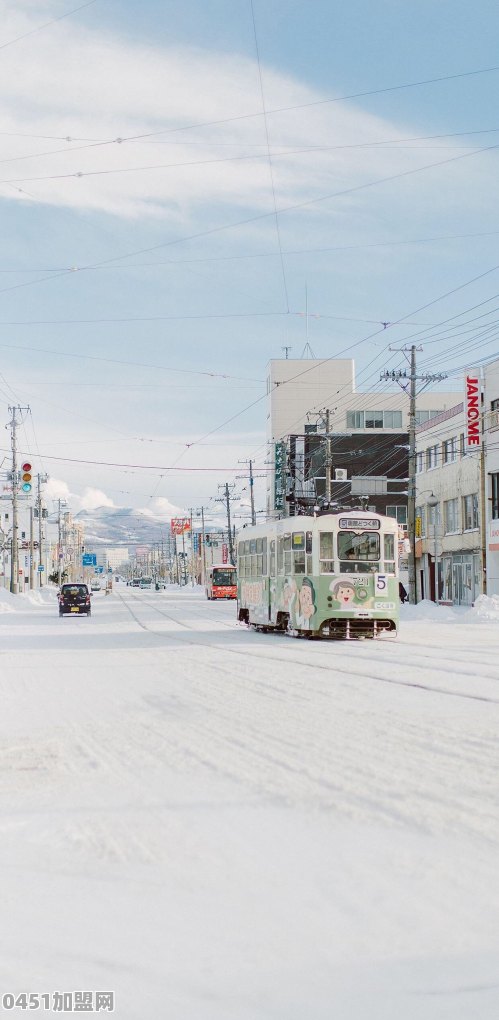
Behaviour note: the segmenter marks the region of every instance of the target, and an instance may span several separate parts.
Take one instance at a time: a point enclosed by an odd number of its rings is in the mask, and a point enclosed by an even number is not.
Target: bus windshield
[[[212,576],[213,584],[220,585],[232,585],[236,584],[236,572],[234,568],[230,569],[231,568],[218,567],[220,568],[213,568],[213,574]]]

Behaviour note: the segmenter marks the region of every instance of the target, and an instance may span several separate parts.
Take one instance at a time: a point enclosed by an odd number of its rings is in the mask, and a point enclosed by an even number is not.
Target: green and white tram
[[[296,636],[335,638],[374,638],[383,633],[397,634],[399,612],[398,563],[398,524],[394,518],[361,510],[346,510],[314,516],[297,516],[244,528],[238,535],[238,619],[257,629],[286,632]]]

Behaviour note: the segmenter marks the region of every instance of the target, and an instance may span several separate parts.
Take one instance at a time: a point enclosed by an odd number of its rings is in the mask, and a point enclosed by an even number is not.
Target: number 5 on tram
[[[359,510],[346,510],[339,513],[287,518],[243,529],[238,535],[238,619],[256,629],[286,632],[294,636],[334,638],[374,638],[385,632],[396,636],[399,616],[398,546],[398,524],[394,518]]]

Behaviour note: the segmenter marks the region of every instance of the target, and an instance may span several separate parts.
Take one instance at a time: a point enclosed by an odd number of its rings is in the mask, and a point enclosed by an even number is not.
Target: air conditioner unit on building
[[[348,476],[348,474],[347,469],[343,469],[339,468],[341,469],[335,469],[334,475],[336,481],[343,481],[347,480]]]

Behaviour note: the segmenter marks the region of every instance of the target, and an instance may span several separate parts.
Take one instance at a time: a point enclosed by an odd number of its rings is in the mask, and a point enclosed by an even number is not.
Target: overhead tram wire
[[[274,216],[274,212],[257,214],[229,224],[220,225],[189,235],[106,259],[39,278],[38,280],[28,281],[8,287],[0,288],[0,293],[9,292],[15,290],[53,281],[73,274],[107,266],[124,259],[148,253],[188,241],[196,240],[252,223],[259,222]],[[485,152],[499,149],[499,144],[489,146],[412,169],[403,171],[393,175],[352,187],[280,208],[277,213],[291,212],[383,184],[397,180],[464,159]]]
[[[328,98],[290,106],[271,109],[266,111],[268,116],[330,104],[361,98],[430,85],[452,80],[492,73],[499,71],[499,65],[493,65],[489,67],[478,69],[406,83]],[[175,127],[123,138],[120,141],[134,141],[182,131],[214,126],[256,118],[262,116],[261,112],[251,113]]]
[[[7,42],[0,44],[0,50],[3,50],[41,31],[46,28],[87,8],[99,1],[97,0],[88,0],[85,3],[40,25]]]
[[[492,237],[499,235],[499,230],[459,234],[437,235],[429,237],[361,243],[349,245],[340,245],[317,248],[291,249],[284,250],[283,254],[287,256],[298,256],[306,254],[323,254],[348,251],[367,250],[373,248],[406,246],[456,240]],[[248,253],[219,256],[211,256],[188,259],[167,259],[148,262],[129,263],[125,265],[105,266],[96,266],[94,270],[127,270],[131,268],[153,268],[163,266],[179,266],[183,265],[239,261],[246,260],[269,258],[276,258],[276,252],[262,252],[252,253]],[[0,274],[4,273],[43,272],[60,273],[74,271],[68,266],[63,267],[5,268],[0,268]],[[346,316],[328,315],[324,313],[319,317],[344,321],[369,322],[378,322],[378,319],[365,320]]]
[[[266,116],[274,115],[284,112],[291,112],[319,105],[324,105],[412,88],[495,72],[499,70],[499,65],[485,68],[396,85],[338,97],[332,97],[303,104],[269,110],[266,111]],[[145,140],[183,131],[189,131],[210,126],[217,126],[238,121],[262,117],[262,111],[204,122],[161,129],[158,131],[146,132],[136,135],[126,135],[100,140],[83,139],[86,144],[74,148],[70,151],[96,146],[107,146]],[[427,136],[404,139],[408,141],[417,140],[432,140],[448,137],[465,136],[483,133],[492,133],[499,129],[493,128]],[[36,158],[69,151],[61,148],[54,153],[37,153],[22,158]],[[53,20],[55,22],[97,1],[90,0],[90,2]],[[57,136],[22,135],[21,137],[45,137],[71,141],[80,139],[64,138]],[[8,46],[19,40],[13,40],[3,46]],[[40,26],[27,35],[47,26]],[[12,135],[13,133],[0,132],[0,135]],[[48,26],[54,22],[47,22]],[[367,144],[381,144],[376,142]]]
[[[286,310],[289,314],[289,297],[280,228],[273,166],[270,144],[270,139],[267,115],[266,111],[262,72],[253,0],[249,0],[251,13],[259,80],[262,107],[262,111],[266,142],[272,197],[275,219],[276,236],[279,253],[283,288],[284,292]]]
[[[79,179],[97,176],[108,176],[162,169],[173,169],[261,159],[268,158],[266,154],[250,154],[220,157],[198,160],[191,160],[174,163],[151,164],[135,167],[112,168],[84,171],[80,170],[57,174],[0,179],[0,185],[16,185],[26,183],[37,183],[48,181]],[[293,206],[285,207],[276,210],[278,214],[315,203],[394,180],[486,152],[496,150],[499,146],[499,142],[488,146],[483,146],[477,149],[469,149],[465,152],[454,156],[415,168],[409,169],[379,180],[365,183],[337,193],[308,200]],[[280,155],[285,157],[298,154],[315,153],[317,149],[306,149],[291,150]],[[271,217],[274,213],[263,214],[258,218]]]

